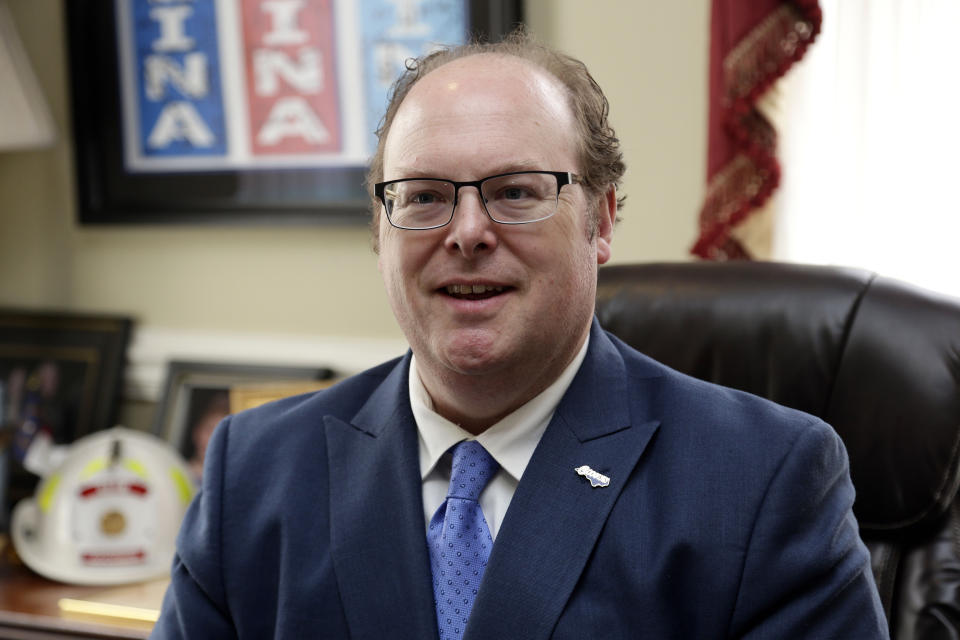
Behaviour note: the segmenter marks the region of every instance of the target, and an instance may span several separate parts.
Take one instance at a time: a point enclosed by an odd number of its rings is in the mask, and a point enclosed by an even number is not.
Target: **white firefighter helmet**
[[[90,434],[76,441],[58,467],[42,479],[33,498],[21,500],[14,509],[11,525],[13,542],[19,555],[30,568],[48,578],[68,583],[92,585],[113,585],[140,581],[163,576],[169,572],[179,525],[194,492],[189,470],[181,456],[167,443],[152,435],[120,427]]]

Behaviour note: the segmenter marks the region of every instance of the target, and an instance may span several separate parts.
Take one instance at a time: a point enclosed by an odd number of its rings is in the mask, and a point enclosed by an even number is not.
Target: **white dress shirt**
[[[556,408],[580,367],[585,356],[589,341],[589,334],[578,354],[551,385],[537,396],[475,437],[433,410],[433,403],[418,374],[415,356],[411,360],[408,382],[410,400],[419,435],[419,453],[425,522],[427,527],[434,514],[445,501],[450,479],[451,455],[443,455],[455,444],[463,440],[476,439],[501,466],[480,496],[479,501],[492,536],[495,539],[510,502],[527,465]]]

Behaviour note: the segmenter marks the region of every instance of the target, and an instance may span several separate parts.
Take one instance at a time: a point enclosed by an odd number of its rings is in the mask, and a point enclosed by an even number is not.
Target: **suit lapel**
[[[613,506],[659,423],[638,413],[632,417],[626,369],[622,358],[595,320],[588,354],[534,453],[516,491],[495,542],[467,630],[466,638],[520,637],[531,640],[549,637],[582,571]],[[574,469],[584,464],[610,478],[609,486],[595,488]]]
[[[407,390],[408,355],[388,376],[349,424],[330,416],[326,417],[331,497],[331,553],[351,638],[380,638],[387,637],[432,638],[437,636],[428,554],[425,538],[416,426],[411,412]]]

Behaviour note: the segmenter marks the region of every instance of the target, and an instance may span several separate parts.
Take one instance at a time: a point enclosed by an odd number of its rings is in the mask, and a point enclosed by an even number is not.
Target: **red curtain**
[[[761,95],[801,57],[819,32],[822,16],[817,0],[712,0],[709,82],[709,110],[707,194],[699,219],[699,236],[690,253],[711,260],[750,259],[749,254],[731,234],[732,229],[764,203],[779,183],[780,167],[776,157],[776,131],[756,106]]]

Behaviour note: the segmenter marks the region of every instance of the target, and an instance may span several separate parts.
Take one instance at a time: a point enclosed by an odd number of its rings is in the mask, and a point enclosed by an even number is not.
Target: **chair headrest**
[[[820,417],[837,429],[848,450],[857,497],[855,509],[861,528],[878,532],[925,526],[939,519],[952,502],[960,484],[960,300],[932,293],[863,270],[788,264],[735,262],[731,263],[674,263],[612,266],[600,269],[597,314],[603,326],[626,342],[671,367],[703,379],[751,392]]]

